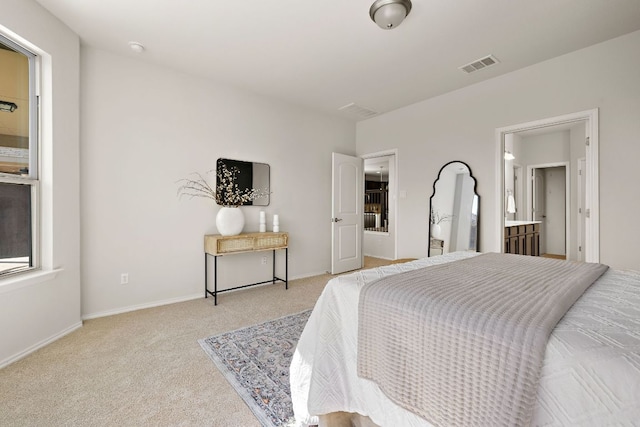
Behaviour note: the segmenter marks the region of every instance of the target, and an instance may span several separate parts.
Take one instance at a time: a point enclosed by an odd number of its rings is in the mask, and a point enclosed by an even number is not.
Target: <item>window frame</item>
[[[29,146],[28,150],[29,156],[28,166],[29,170],[28,175],[18,175],[0,172],[0,183],[25,185],[29,185],[31,189],[31,253],[28,267],[6,272],[0,272],[0,280],[11,278],[41,269],[41,234],[40,230],[41,222],[41,205],[40,201],[41,195],[40,170],[40,122],[39,105],[40,71],[41,63],[40,56],[13,40],[5,34],[0,33],[0,42],[14,50],[28,57],[29,83]]]

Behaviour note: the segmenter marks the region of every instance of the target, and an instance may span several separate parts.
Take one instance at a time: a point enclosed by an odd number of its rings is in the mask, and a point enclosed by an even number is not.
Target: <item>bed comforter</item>
[[[532,425],[558,426],[567,425],[590,426],[615,425],[632,425],[640,419],[640,274],[608,271],[585,292],[553,330],[548,342],[541,373]],[[339,411],[356,412],[367,416],[380,426],[431,426],[427,421],[390,401],[373,382],[357,377],[357,356],[358,302],[360,290],[364,284],[388,275],[478,255],[471,253],[455,253],[442,256],[362,271],[332,279],[322,293],[299,341],[290,369],[293,406],[297,424],[301,426],[318,422],[316,415]]]

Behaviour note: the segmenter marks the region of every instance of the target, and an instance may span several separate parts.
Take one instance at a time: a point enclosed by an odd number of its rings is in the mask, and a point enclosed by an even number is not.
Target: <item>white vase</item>
[[[245,219],[242,210],[237,207],[221,207],[216,216],[216,226],[219,233],[224,236],[232,236],[240,234],[244,226]]]
[[[431,227],[431,236],[435,239],[441,240],[441,228],[439,224],[432,224]]]

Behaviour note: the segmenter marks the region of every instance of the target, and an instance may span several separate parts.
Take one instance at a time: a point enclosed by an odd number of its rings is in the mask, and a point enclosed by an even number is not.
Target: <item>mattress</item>
[[[549,338],[543,364],[532,425],[565,426],[633,425],[640,420],[640,274],[610,270],[594,283],[559,322]],[[317,415],[339,411],[354,412],[367,416],[380,426],[432,426],[429,422],[393,403],[380,390],[374,382],[357,377],[357,340],[359,291],[364,284],[385,276],[477,255],[469,252],[459,252],[339,276],[329,281],[318,301],[300,338],[290,367],[292,400],[297,426],[303,426],[318,423]]]

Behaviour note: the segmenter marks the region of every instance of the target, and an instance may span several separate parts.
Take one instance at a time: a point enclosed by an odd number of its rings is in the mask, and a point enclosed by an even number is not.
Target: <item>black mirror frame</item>
[[[431,257],[431,233],[432,221],[431,217],[433,200],[436,190],[436,185],[440,178],[442,171],[451,164],[456,163],[460,163],[467,167],[470,176],[474,181],[473,191],[478,200],[477,207],[478,211],[477,216],[476,248],[476,252],[478,252],[480,240],[480,213],[481,201],[480,196],[477,191],[478,180],[473,175],[471,168],[466,162],[459,160],[454,160],[448,162],[440,168],[438,175],[432,186],[433,190],[429,204],[429,223],[427,241],[427,257]]]
[[[266,197],[266,203],[254,203],[253,201],[245,202],[240,206],[270,206],[270,184],[271,179],[270,174],[270,165],[267,163],[254,162],[224,158],[218,158],[216,162],[216,190],[220,184],[218,172],[221,163],[237,167],[240,172],[247,170],[247,167],[251,169],[255,168],[256,165],[264,165],[267,169],[267,181],[265,190],[267,194]],[[249,188],[249,183],[245,183],[241,185],[248,189],[254,189],[253,184]],[[218,205],[223,206],[219,202]]]

